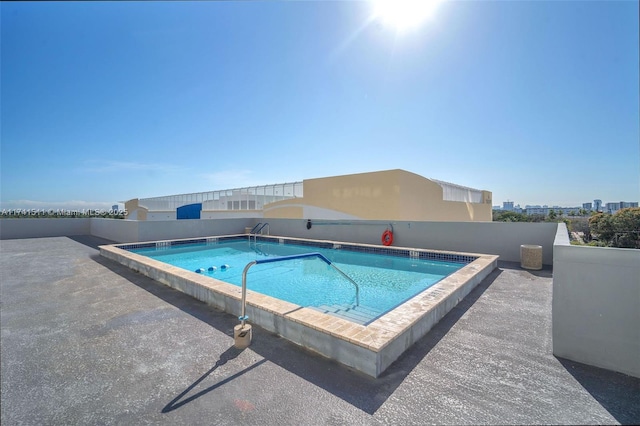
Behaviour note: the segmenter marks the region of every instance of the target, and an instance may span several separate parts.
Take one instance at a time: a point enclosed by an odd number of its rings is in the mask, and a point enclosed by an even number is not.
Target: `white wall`
[[[142,221],[138,222],[138,241],[149,241],[170,239],[189,238],[231,234],[244,233],[245,227],[252,227],[255,222],[253,219],[240,218],[240,219],[209,220],[205,219],[192,219],[165,221]]]
[[[90,232],[90,218],[19,218],[18,219],[6,218],[0,219],[0,239],[32,238],[81,235],[88,235]]]
[[[551,266],[553,259],[553,242],[557,227],[555,223],[517,223],[495,222],[393,222],[394,239],[393,246],[399,246],[470,252],[499,255],[502,261],[520,262],[520,245],[525,244],[541,245],[543,249],[543,264]],[[265,219],[270,225],[270,234],[304,238],[336,240],[380,245],[382,234],[391,223],[382,221],[312,220],[312,228],[307,231],[306,220],[288,219]]]
[[[244,233],[245,227],[252,227],[257,221],[253,219],[199,220],[143,221],[136,221],[117,219],[93,218],[35,218],[31,219],[0,219],[0,239],[29,238],[81,235],[92,235],[117,242],[134,242],[185,238]]]
[[[227,234],[244,233],[245,227],[252,227],[259,222],[270,222],[270,234],[303,238],[335,240],[374,244],[381,244],[381,235],[390,223],[382,221],[312,221],[312,228],[307,231],[305,219],[281,219],[237,218],[231,219],[206,219],[155,221],[138,221],[96,218],[64,219],[1,219],[1,238],[28,238],[33,237],[89,234],[118,242],[129,242],[198,237]],[[393,222],[394,246],[401,246],[493,254],[499,255],[502,261],[520,262],[520,244],[534,244],[543,246],[543,264],[550,265],[553,259],[553,239],[557,228],[555,224],[549,223],[460,222]]]
[[[552,310],[553,314],[553,354],[559,357],[640,377],[640,250],[578,246],[572,246],[560,231],[554,249],[554,270]]]
[[[121,243],[126,242],[138,242],[138,221],[117,219],[95,218],[91,218],[90,227],[90,234],[92,235]]]

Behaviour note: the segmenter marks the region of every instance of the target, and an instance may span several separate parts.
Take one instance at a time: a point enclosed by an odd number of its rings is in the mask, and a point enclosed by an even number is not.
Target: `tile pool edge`
[[[376,378],[406,350],[424,335],[479,283],[497,267],[498,256],[419,249],[410,250],[446,253],[474,256],[475,260],[367,325],[363,325],[248,290],[247,295],[247,312],[250,322],[304,347],[342,363]],[[226,312],[235,315],[240,315],[241,288],[237,286],[167,264],[117,247],[128,244],[100,246],[100,255]],[[363,244],[345,243],[352,246],[373,247],[383,247]]]

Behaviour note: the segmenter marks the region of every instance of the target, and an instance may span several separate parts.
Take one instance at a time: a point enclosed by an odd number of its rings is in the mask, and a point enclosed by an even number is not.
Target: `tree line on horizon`
[[[623,208],[612,214],[600,212],[584,213],[580,211],[575,215],[564,216],[560,210],[557,214],[551,209],[548,216],[538,214],[530,215],[509,211],[493,210],[493,221],[510,222],[562,222],[566,224],[569,232],[578,232],[583,234],[586,245],[602,247],[635,248],[640,250],[640,207]]]

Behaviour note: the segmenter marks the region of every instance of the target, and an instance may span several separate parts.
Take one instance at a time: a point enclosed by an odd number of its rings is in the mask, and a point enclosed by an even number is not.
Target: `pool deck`
[[[378,377],[410,347],[421,338],[462,299],[497,267],[498,256],[490,255],[397,248],[401,253],[413,251],[415,257],[421,256],[441,258],[454,257],[467,262],[459,269],[423,291],[369,322],[362,324],[262,294],[247,290],[246,311],[252,325],[257,325],[286,339],[373,377]],[[186,270],[128,250],[128,245],[109,245],[100,247],[100,254],[156,281],[178,290],[238,318],[242,314],[241,303],[242,288],[206,275]],[[380,250],[380,246],[324,241],[326,243],[343,247],[350,244],[351,250],[372,251]],[[283,244],[309,243],[316,244],[324,242],[276,237],[268,237]],[[246,235],[225,236],[226,241],[244,239]],[[219,237],[211,237],[211,244],[216,245]]]
[[[242,351],[233,348],[233,328],[238,319],[100,256],[96,247],[112,242],[93,237],[83,236],[0,241],[1,424],[251,424],[304,425],[347,424],[640,424],[640,379],[554,357],[551,342],[552,270],[524,271],[518,265],[503,263],[376,380],[310,352],[255,326],[252,346]]]

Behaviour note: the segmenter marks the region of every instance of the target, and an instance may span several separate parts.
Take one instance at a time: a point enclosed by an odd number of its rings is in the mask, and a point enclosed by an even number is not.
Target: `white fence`
[[[150,211],[160,211],[175,210],[179,207],[195,203],[202,203],[204,210],[261,210],[264,205],[277,201],[303,196],[303,182],[298,182],[266,185],[214,191],[181,194],[139,199],[139,205],[146,208]]]

